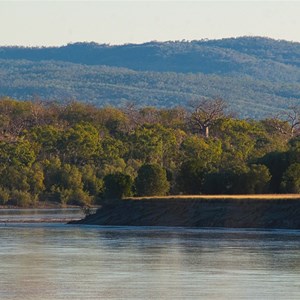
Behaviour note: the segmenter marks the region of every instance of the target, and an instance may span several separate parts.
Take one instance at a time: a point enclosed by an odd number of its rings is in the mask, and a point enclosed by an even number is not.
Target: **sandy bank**
[[[240,228],[279,228],[300,229],[300,195],[291,195],[288,197],[281,195],[275,197],[263,196],[246,196],[219,196],[201,197],[197,196],[191,197],[172,197],[127,199],[104,205],[99,209],[96,214],[89,216],[82,220],[73,222],[79,224],[141,226],[171,226],[194,227],[217,227]]]

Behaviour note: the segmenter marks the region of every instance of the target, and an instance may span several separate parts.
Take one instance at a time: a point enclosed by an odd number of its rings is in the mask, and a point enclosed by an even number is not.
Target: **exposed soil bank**
[[[91,215],[82,220],[71,222],[78,224],[107,225],[130,226],[170,226],[193,227],[217,227],[240,228],[275,228],[300,229],[300,195],[291,199],[264,199],[238,198],[224,199],[183,198],[185,197],[163,199],[157,198],[133,200],[135,199],[120,200],[110,204],[106,204],[99,208],[96,214]]]

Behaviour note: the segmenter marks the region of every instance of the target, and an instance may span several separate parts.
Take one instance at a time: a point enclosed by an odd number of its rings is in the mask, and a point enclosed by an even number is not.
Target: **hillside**
[[[119,106],[126,101],[132,101],[142,105],[150,105],[162,107],[181,105],[185,106],[192,99],[198,97],[214,97],[219,96],[225,99],[240,117],[263,118],[300,102],[300,43],[295,43],[264,38],[243,37],[234,39],[170,42],[152,42],[138,45],[130,44],[118,46],[102,45],[94,43],[77,43],[59,47],[40,48],[0,47],[0,94],[26,100],[38,96],[44,99],[70,100],[77,99],[100,106],[111,104]]]

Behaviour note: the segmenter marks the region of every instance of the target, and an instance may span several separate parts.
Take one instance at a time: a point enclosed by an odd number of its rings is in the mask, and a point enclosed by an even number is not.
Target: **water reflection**
[[[300,287],[300,245],[299,241],[300,231],[283,231],[212,230],[161,228],[70,226],[59,224],[9,224],[0,226],[0,299],[153,299],[299,299]]]
[[[82,219],[84,215],[82,210],[79,208],[69,208],[65,209],[60,209],[0,209],[0,223],[11,223],[20,222],[24,223],[41,222],[63,222],[65,223],[72,220],[77,220]]]

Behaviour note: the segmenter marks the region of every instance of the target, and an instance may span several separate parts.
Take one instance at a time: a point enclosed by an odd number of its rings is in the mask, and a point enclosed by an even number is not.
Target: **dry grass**
[[[145,199],[154,200],[166,200],[170,199],[174,200],[179,199],[187,200],[192,199],[233,199],[240,200],[244,199],[265,200],[276,200],[283,199],[300,200],[300,194],[252,194],[248,195],[242,194],[244,195],[179,195],[163,196],[141,197],[130,197],[123,199],[126,200],[147,200]]]

